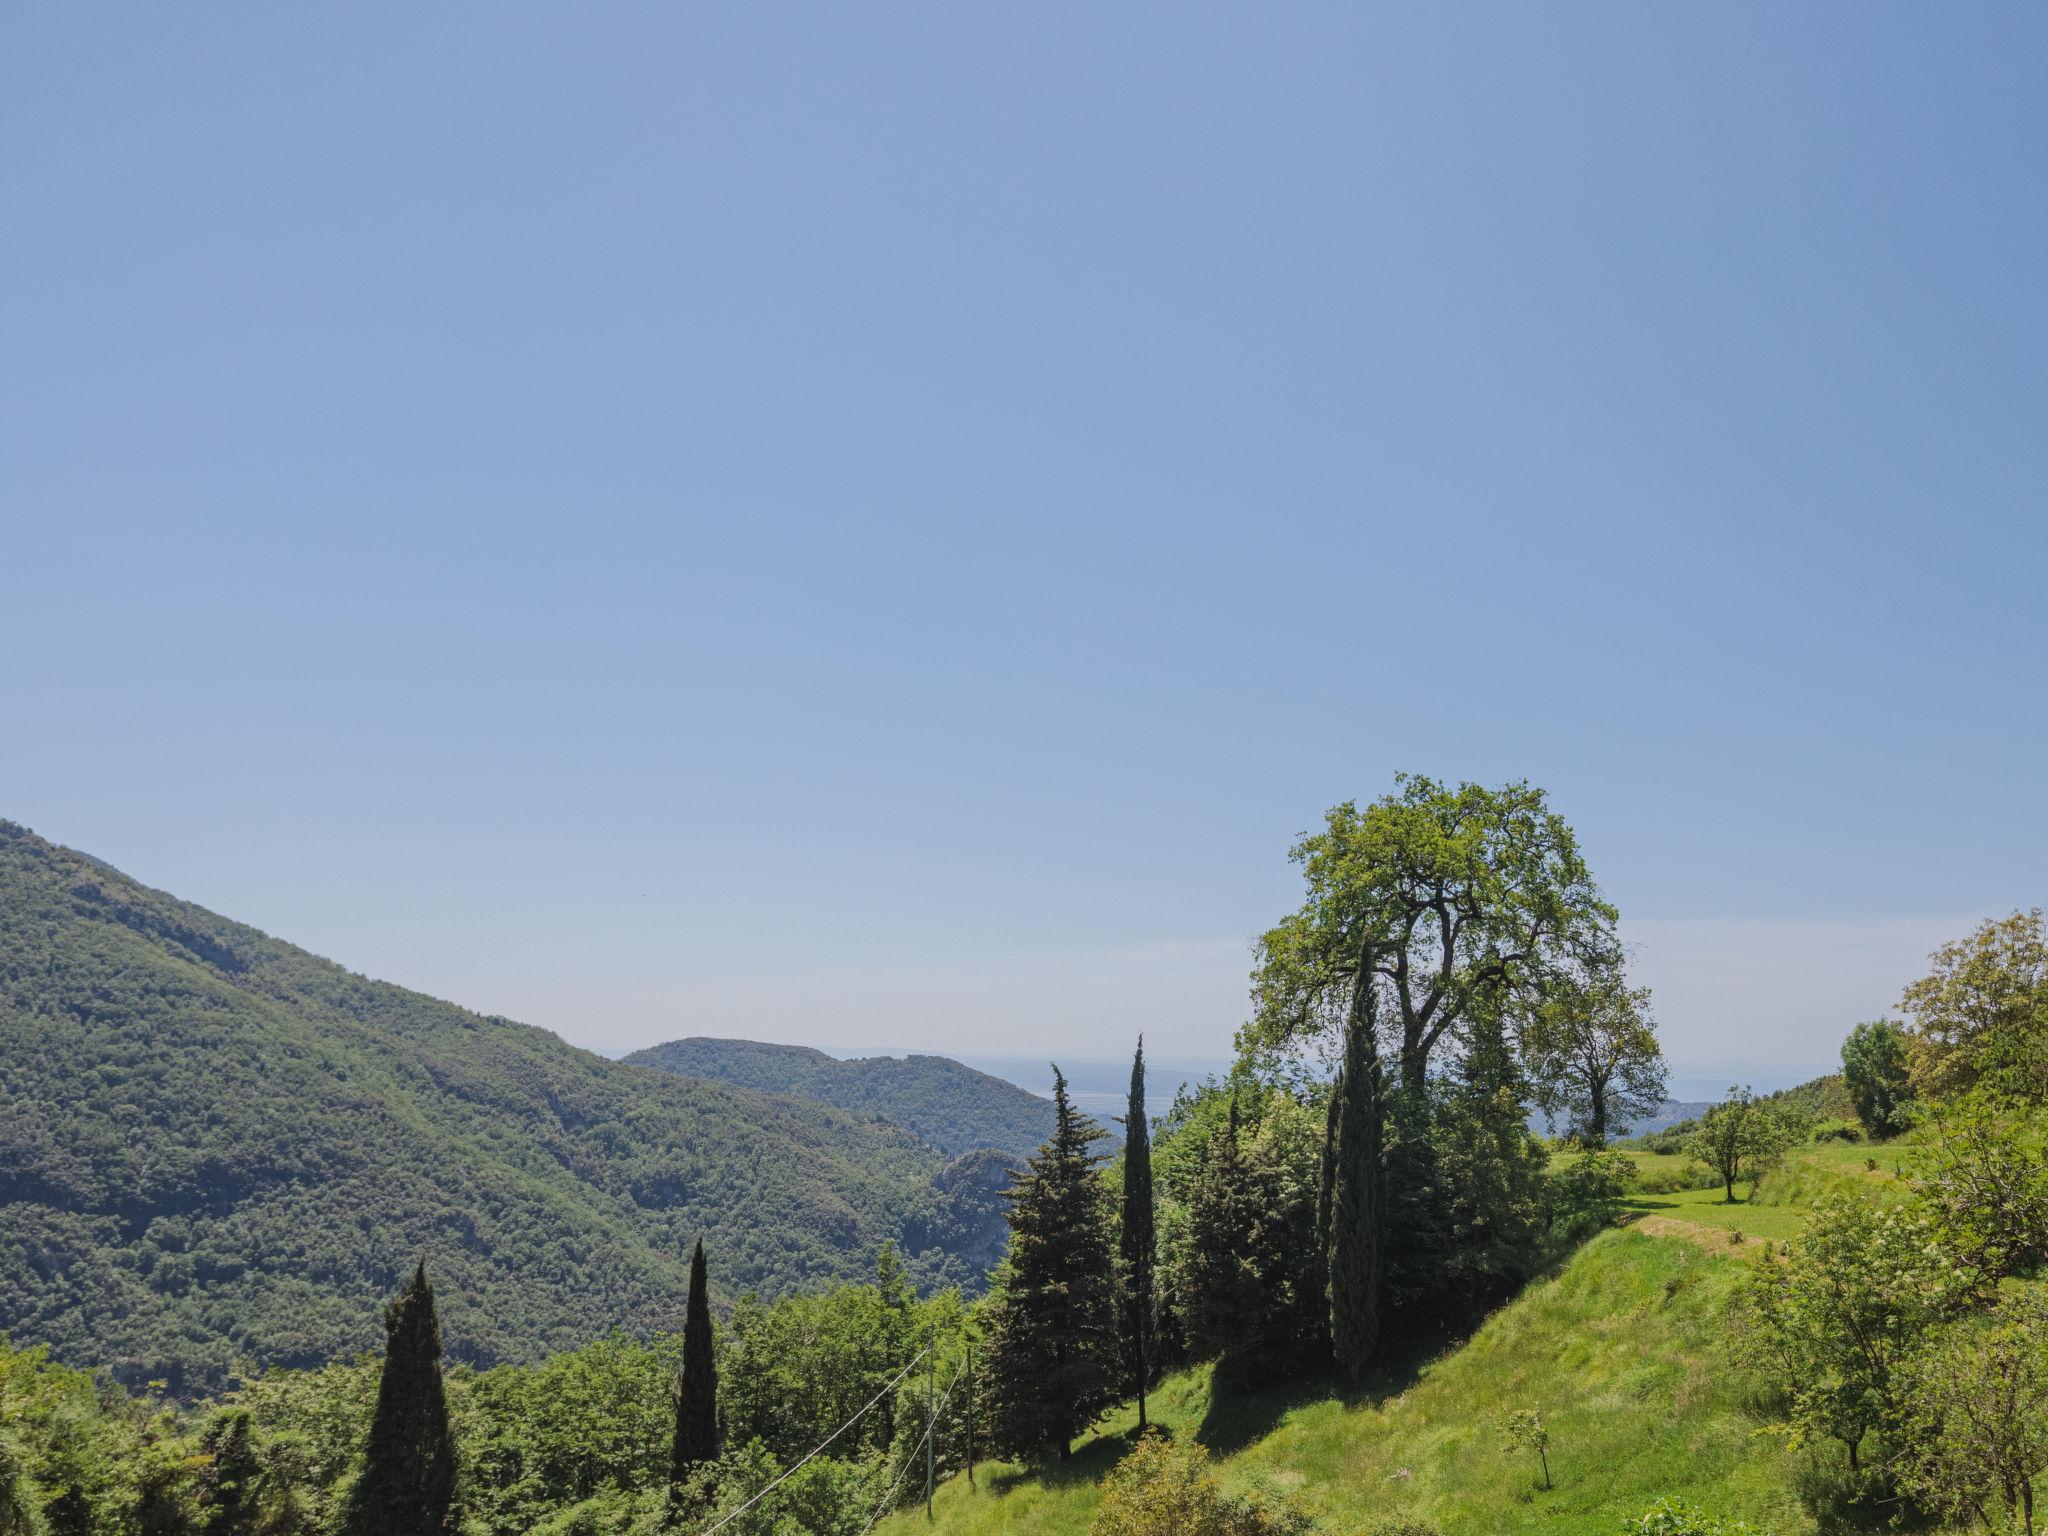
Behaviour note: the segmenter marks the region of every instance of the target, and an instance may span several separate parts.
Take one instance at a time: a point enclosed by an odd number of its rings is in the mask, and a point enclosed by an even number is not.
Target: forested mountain
[[[1053,1131],[1053,1104],[1006,1081],[940,1056],[877,1057],[842,1060],[812,1048],[736,1040],[694,1037],[650,1047],[624,1059],[669,1072],[714,1079],[764,1091],[811,1097],[854,1113],[870,1113],[910,1131],[950,1155],[991,1147],[1023,1158],[1036,1150]]]
[[[676,1327],[681,1317],[690,1244],[702,1233],[720,1255],[720,1288],[728,1295],[869,1275],[881,1243],[899,1240],[917,1278],[977,1280],[1001,1241],[999,1205],[978,1180],[906,1131],[819,1105],[605,1060],[544,1032],[365,978],[250,928],[144,887],[99,862],[0,821],[0,1331],[138,1381],[160,1377],[187,1391],[219,1381],[235,1361],[317,1364],[379,1343],[379,1303],[422,1253],[442,1280],[449,1354],[475,1363],[535,1358],[620,1328]]]

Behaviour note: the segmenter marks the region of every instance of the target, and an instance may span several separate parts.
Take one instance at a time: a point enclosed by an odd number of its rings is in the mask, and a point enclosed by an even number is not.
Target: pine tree
[[[1123,1375],[1117,1323],[1118,1301],[1108,1195],[1095,1168],[1102,1158],[1092,1147],[1105,1133],[1070,1104],[1064,1077],[1055,1066],[1055,1135],[1033,1156],[1007,1196],[1011,1247],[989,1304],[985,1389],[991,1438],[1005,1455],[1032,1456],[1053,1448],[1063,1461],[1070,1456],[1072,1440],[1116,1400]]]
[[[1120,1237],[1121,1281],[1121,1332],[1125,1363],[1136,1388],[1139,1430],[1147,1426],[1146,1402],[1152,1365],[1155,1261],[1155,1217],[1142,1040],[1140,1036],[1133,1063],[1126,1116]]]
[[[452,1512],[456,1479],[456,1450],[449,1423],[440,1362],[441,1344],[433,1292],[422,1259],[405,1291],[385,1309],[387,1350],[362,1471],[351,1492],[343,1529],[351,1536],[441,1536],[455,1528]]]
[[[670,1472],[672,1496],[685,1485],[693,1472],[718,1457],[717,1391],[716,1368],[709,1301],[707,1264],[703,1241],[699,1237],[693,1254],[684,1333],[683,1353]]]
[[[1383,1116],[1381,1064],[1378,1053],[1372,988],[1367,985],[1347,1029],[1345,1058],[1336,1090],[1339,1102],[1329,1121],[1335,1142],[1330,1158],[1333,1172],[1327,1278],[1331,1348],[1338,1363],[1355,1381],[1361,1378],[1377,1347],[1381,1323],[1382,1159]]]

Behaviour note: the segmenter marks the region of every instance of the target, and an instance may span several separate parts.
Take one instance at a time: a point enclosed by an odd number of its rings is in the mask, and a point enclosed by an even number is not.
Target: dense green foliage
[[[732,1292],[860,1276],[882,1243],[900,1238],[921,1283],[976,1281],[1001,1239],[992,1191],[1002,1169],[953,1170],[908,1134],[818,1105],[612,1063],[542,1032],[369,980],[250,929],[138,885],[102,864],[0,823],[0,1317],[17,1342],[47,1342],[63,1357],[187,1391],[220,1385],[236,1361],[314,1365],[379,1344],[376,1307],[424,1252],[441,1284],[449,1356],[472,1363],[535,1358],[611,1331],[678,1326],[688,1238],[708,1234]]]
[[[2031,1103],[2048,1102],[2048,921],[2040,907],[1981,924],[1971,935],[1942,946],[1933,954],[1930,973],[1907,988],[1900,1003],[1912,1027],[1909,1038],[1915,1090],[1921,1097],[1948,1096],[1980,1086]]]
[[[1029,1155],[1053,1132],[1054,1114],[1050,1102],[1013,1084],[944,1057],[927,1055],[839,1059],[807,1047],[696,1037],[661,1044],[632,1053],[624,1060],[668,1072],[717,1080],[761,1091],[815,1098],[853,1114],[870,1114],[910,1131],[952,1157],[986,1147],[1021,1158]]]
[[[218,1404],[172,1414],[31,1351],[0,1347],[0,1463],[37,1532],[65,1536],[339,1536],[364,1474],[386,1370],[375,1358],[257,1376]],[[912,1451],[925,1431],[922,1370],[883,1393],[926,1337],[937,1343],[939,1382],[953,1382],[963,1362],[969,1317],[957,1291],[917,1301],[892,1256],[884,1256],[882,1281],[769,1302],[743,1297],[717,1336],[725,1450],[685,1488],[698,1519],[707,1523],[737,1508],[880,1392],[884,1401],[846,1438],[728,1529],[749,1536],[794,1531],[856,1536],[865,1518],[902,1492]],[[647,1345],[620,1335],[531,1365],[449,1369],[444,1380],[447,1419],[455,1439],[455,1503],[468,1536],[648,1535],[665,1528],[681,1337],[668,1334]],[[963,1394],[941,1405],[937,1465],[942,1474],[960,1468],[966,1443]]]
[[[1911,1095],[1909,1048],[1904,1030],[1889,1019],[1859,1023],[1846,1038],[1841,1051],[1845,1088],[1860,1124],[1872,1138],[1886,1138],[1907,1129],[1910,1123]]]
[[[1180,1312],[1190,1353],[1196,1358],[1217,1360],[1220,1375],[1239,1385],[1258,1381],[1301,1357],[1322,1333],[1322,1287],[1315,1263],[1313,1192],[1265,1138],[1245,1138],[1235,1095],[1189,1194],[1186,1221],[1179,1236],[1184,1249],[1177,1267]]]

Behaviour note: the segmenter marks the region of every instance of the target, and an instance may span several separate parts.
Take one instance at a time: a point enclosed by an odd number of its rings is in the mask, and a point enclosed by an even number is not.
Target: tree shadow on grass
[[[1363,1383],[1354,1385],[1331,1362],[1314,1360],[1301,1362],[1277,1379],[1250,1386],[1212,1376],[1209,1402],[1195,1438],[1216,1456],[1231,1454],[1271,1434],[1287,1414],[1296,1408],[1336,1399],[1348,1409],[1378,1405],[1412,1388],[1431,1363],[1463,1346],[1497,1308],[1512,1297],[1498,1296],[1428,1313],[1391,1317],[1382,1338],[1381,1357]]]
[[[1068,1460],[1043,1462],[983,1475],[982,1482],[995,1493],[1002,1494],[1029,1482],[1052,1489],[1099,1482],[1127,1452],[1136,1437],[1134,1432],[1123,1434],[1105,1434],[1082,1442]]]

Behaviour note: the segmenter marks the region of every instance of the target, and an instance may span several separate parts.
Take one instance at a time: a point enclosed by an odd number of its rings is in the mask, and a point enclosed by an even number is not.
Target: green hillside
[[[646,1048],[624,1059],[672,1073],[718,1080],[758,1090],[815,1098],[852,1113],[869,1113],[910,1131],[952,1156],[987,1147],[1026,1157],[1051,1134],[1051,1102],[1003,1080],[941,1056],[876,1057],[841,1060],[811,1048],[746,1041],[695,1037]]]
[[[136,1382],[161,1377],[183,1392],[217,1384],[236,1362],[315,1365],[380,1343],[379,1303],[421,1252],[445,1281],[447,1346],[457,1361],[531,1360],[623,1327],[643,1331],[679,1323],[689,1241],[707,1235],[727,1294],[867,1276],[882,1242],[900,1240],[920,1280],[975,1279],[1000,1243],[1001,1219],[990,1192],[912,1135],[862,1115],[607,1061],[544,1032],[367,979],[247,927],[142,886],[97,861],[0,822],[0,1331]]]
[[[1729,1206],[1718,1188],[1632,1196],[1621,1228],[1600,1234],[1432,1361],[1389,1368],[1357,1394],[1317,1379],[1258,1393],[1213,1392],[1208,1365],[1171,1375],[1150,1401],[1152,1421],[1211,1450],[1226,1488],[1280,1492],[1338,1533],[1424,1520],[1447,1536],[1611,1531],[1668,1494],[1773,1536],[1800,1536],[1817,1528],[1800,1495],[1802,1459],[1764,1433],[1730,1349],[1734,1302],[1765,1242],[1796,1236],[1815,1197],[1847,1191],[1882,1202],[1903,1194],[1886,1148],[1875,1171],[1865,1166],[1871,1147],[1834,1145],[1800,1147],[1755,1191]],[[940,1487],[935,1507],[940,1536],[1085,1536],[1101,1499],[1100,1481],[1131,1446],[1136,1417],[1128,1405],[1113,1413],[1067,1465],[983,1464],[973,1487],[957,1476]],[[1537,1410],[1550,1430],[1551,1490],[1536,1487],[1534,1460],[1505,1452],[1501,1424],[1518,1409]],[[893,1536],[927,1528],[918,1509],[877,1528]],[[1664,1172],[1653,1155],[1633,1154],[1646,1173]]]

